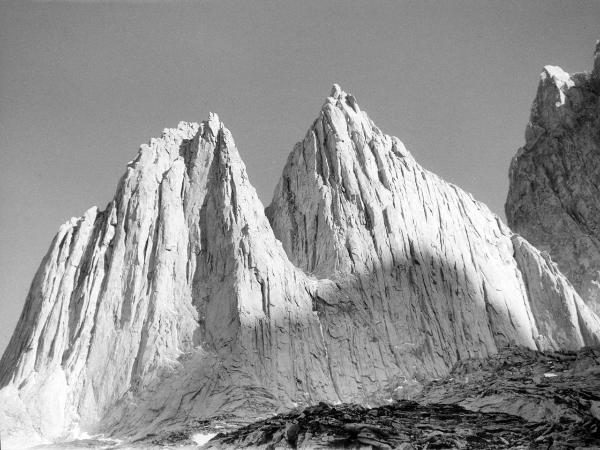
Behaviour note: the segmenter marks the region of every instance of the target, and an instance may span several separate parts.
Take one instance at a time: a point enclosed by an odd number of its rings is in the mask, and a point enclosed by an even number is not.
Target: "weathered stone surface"
[[[209,449],[238,448],[271,449],[308,449],[331,448],[360,449],[398,449],[413,450],[425,448],[473,449],[492,448],[512,448],[530,443],[532,435],[524,419],[504,414],[488,414],[471,412],[455,405],[433,405],[423,406],[411,401],[403,400],[391,405],[370,409],[357,405],[330,406],[323,403],[308,408],[300,413],[281,415],[246,427],[229,434],[219,434],[204,447]],[[297,430],[292,436],[284,432],[292,427]],[[494,441],[501,444],[496,446],[489,445]]]
[[[369,409],[356,405],[330,406],[323,404],[288,414],[280,415],[225,433],[219,433],[205,448],[319,448],[336,446],[346,448],[395,448],[418,449],[426,448],[493,449],[525,448],[544,449],[592,448],[600,442],[600,419],[597,412],[600,399],[600,350],[588,349],[578,352],[540,352],[522,348],[511,348],[491,357],[463,360],[457,363],[448,377],[427,383],[415,402],[401,400],[388,406]],[[293,428],[294,433],[290,434],[285,431]]]
[[[21,408],[2,428],[18,428],[32,421],[34,430],[47,437],[63,439],[79,430],[147,431],[145,427],[165,426],[192,417],[199,417],[234,411],[241,414],[274,409],[286,403],[302,383],[324,400],[333,396],[317,317],[312,313],[311,281],[290,263],[273,236],[262,206],[249,182],[231,136],[215,116],[201,125],[183,123],[142,147],[121,181],[115,198],[103,213],[94,209],[62,226],[36,276],[16,332],[1,362],[3,393]]]
[[[365,405],[385,404],[400,387],[406,392],[428,378],[446,375],[458,358],[488,356],[509,343],[540,349],[575,348],[600,342],[600,321],[584,304],[555,266],[469,195],[421,168],[398,140],[382,134],[353,99],[336,86],[304,141],[293,150],[267,215],[250,183],[230,133],[214,114],[203,124],[183,123],[142,147],[120,182],[115,197],[103,212],[94,208],[61,227],[34,280],[19,325],[0,363],[0,427],[5,436],[66,440],[82,432],[103,433],[129,440],[155,432],[176,434],[194,424],[219,417],[250,421],[282,410],[321,402],[353,402]]]
[[[510,175],[510,187],[506,203],[506,213],[509,225],[541,250],[547,251],[563,273],[567,276],[582,298],[596,313],[600,313],[600,41],[596,49],[593,72],[568,75],[560,67],[546,66],[542,74],[526,132],[526,141],[511,162]]]
[[[364,373],[366,367],[374,368],[369,375],[383,387],[390,378],[410,379],[445,374],[457,359],[490,354],[508,344],[515,343],[534,348],[574,348],[595,342],[598,322],[553,264],[524,240],[515,235],[485,206],[463,191],[422,168],[397,138],[384,135],[359,107],[354,97],[342,91],[336,86],[303,141],[297,144],[289,158],[271,204],[267,210],[274,231],[294,263],[321,280],[332,280],[331,289],[319,288],[317,305],[341,401],[357,401],[346,393],[365,388]],[[334,296],[336,288],[342,295]]]
[[[600,396],[600,348],[588,348],[575,352],[539,352],[523,348],[504,349],[499,353],[485,359],[463,360],[456,364],[448,377],[442,380],[435,380],[426,384],[415,400],[423,404],[457,404],[471,411],[500,412],[516,415],[533,422],[558,422],[578,424],[596,433],[600,432],[596,410]]]

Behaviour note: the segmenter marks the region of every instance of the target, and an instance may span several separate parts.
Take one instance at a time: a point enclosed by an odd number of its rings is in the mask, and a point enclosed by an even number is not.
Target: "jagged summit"
[[[345,102],[357,113],[360,113],[360,109],[358,105],[354,96],[343,91],[339,84],[334,83],[330,94],[326,102],[327,103],[331,97],[334,101]]]
[[[336,139],[342,140],[351,141],[357,137],[362,137],[366,142],[372,139],[377,135],[385,136],[376,125],[369,117],[366,111],[361,110],[356,99],[353,94],[345,92],[338,83],[334,83],[330,94],[326,99],[323,105],[319,116],[312,125],[311,130],[317,131],[319,122],[325,120],[331,128]],[[395,151],[401,155],[406,157],[410,156],[404,145],[397,137],[387,137],[392,139],[397,147]],[[335,151],[344,151],[351,147],[344,146],[331,145],[328,150]]]
[[[539,248],[548,252],[561,270],[569,279],[587,304],[598,313],[600,308],[600,137],[597,132],[600,127],[600,40],[595,49],[593,71],[570,75],[558,67],[546,67],[541,75],[525,135],[525,143],[512,160],[509,173],[510,185],[505,207],[509,225]]]
[[[323,401],[383,404],[406,385],[446,374],[459,358],[491,355],[510,343],[540,349],[575,348],[600,342],[600,320],[587,308],[552,262],[507,228],[489,210],[470,195],[423,169],[409,154],[399,139],[383,134],[351,96],[335,86],[302,141],[293,148],[267,212],[251,184],[230,132],[214,113],[201,124],[183,122],[142,146],[118,185],[115,196],[104,211],[93,210],[61,227],[34,279],[19,324],[0,363],[0,426],[4,435],[64,440],[82,431],[129,438],[160,430],[175,429],[219,416],[248,420],[279,410]]]
[[[14,407],[6,424],[18,419],[22,428],[35,417],[34,429],[44,436],[57,437],[68,435],[78,428],[97,429],[102,419],[118,413],[115,402],[124,399],[159,383],[166,374],[178,372],[182,355],[196,355],[201,360],[208,358],[206,354],[232,346],[240,323],[234,279],[230,291],[222,280],[237,262],[235,234],[258,232],[269,223],[255,218],[262,215],[263,207],[251,186],[231,135],[214,114],[201,124],[183,122],[142,146],[119,183],[115,197],[103,212],[92,207],[81,219],[72,220],[61,227],[33,282],[24,310],[12,339],[0,362],[0,385]],[[205,370],[196,368],[197,377]],[[48,401],[39,400],[52,393]],[[214,271],[220,273],[212,282]]]
[[[333,83],[330,95],[328,96],[335,99],[339,97],[343,92],[339,84],[337,83]]]
[[[376,315],[377,308],[389,309],[394,320],[389,322],[384,311],[378,323],[384,323],[381,341],[393,340],[398,329],[410,337],[409,342],[433,355],[457,355],[463,358],[471,351],[466,343],[476,335],[482,351],[488,352],[519,336],[519,341],[528,346],[561,346],[552,329],[563,329],[561,324],[531,318],[550,306],[542,291],[556,289],[547,284],[559,272],[522,239],[513,235],[488,208],[463,191],[425,170],[415,161],[398,138],[385,135],[343,91],[335,86],[302,142],[298,143],[289,157],[267,213],[276,236],[280,239],[291,261],[319,278],[341,280],[338,284],[360,285],[358,297],[351,303],[371,306],[364,314]],[[434,356],[432,360],[418,357],[420,366],[442,371],[452,358]],[[388,356],[400,365],[414,357],[414,349],[398,347]],[[550,272],[534,282],[528,266],[534,261],[542,267],[540,273]],[[580,301],[569,294],[578,306],[567,307],[572,311],[580,310],[584,317],[588,314]],[[431,316],[451,318],[442,320],[432,330],[430,320]],[[462,320],[471,331],[455,334]],[[469,316],[455,315],[471,302]],[[561,307],[560,294],[551,308]],[[540,286],[541,292],[531,291],[532,286]],[[378,304],[381,298],[386,298],[385,306]],[[439,346],[445,350],[438,352],[431,350]]]

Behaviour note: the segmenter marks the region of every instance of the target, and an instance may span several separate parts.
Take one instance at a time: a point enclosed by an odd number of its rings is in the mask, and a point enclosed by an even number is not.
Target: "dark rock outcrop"
[[[596,448],[600,443],[600,350],[589,349],[579,352],[556,352],[544,353],[521,348],[507,349],[490,358],[459,361],[447,378],[427,383],[414,400],[399,400],[387,406],[370,409],[355,405],[330,406],[322,404],[289,414],[277,416],[230,432],[217,435],[206,448],[313,448],[336,447],[340,448],[405,449],[445,448],[460,449],[499,449],[520,448],[547,449]]]

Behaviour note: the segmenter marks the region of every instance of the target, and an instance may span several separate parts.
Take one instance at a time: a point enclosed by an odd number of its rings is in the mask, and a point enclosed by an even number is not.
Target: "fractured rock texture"
[[[369,366],[371,381],[402,377],[441,375],[458,359],[489,354],[512,342],[534,348],[572,348],[596,342],[598,322],[553,264],[523,239],[516,236],[485,206],[463,191],[422,168],[412,157],[397,138],[384,135],[360,108],[354,97],[343,92],[336,86],[303,141],[297,144],[289,158],[271,204],[267,209],[274,231],[294,263],[319,279],[335,281],[319,292],[316,307],[325,324],[325,337],[341,401],[351,400],[344,390],[359,389],[366,384],[362,374]]]
[[[596,313],[600,313],[600,41],[596,48],[594,68],[591,73],[566,74],[560,67],[546,66],[542,74],[526,132],[526,142],[513,159],[510,170],[510,187],[506,203],[506,213],[509,225],[538,248],[547,251],[563,273],[567,276],[582,298]]]
[[[214,114],[204,124],[183,123],[142,147],[119,184],[116,195],[103,212],[93,208],[61,227],[33,282],[19,324],[0,363],[0,422],[5,435],[32,435],[59,440],[77,435],[79,430],[123,436],[173,429],[195,420],[230,414],[250,421],[279,409],[325,401],[382,404],[403,384],[446,374],[458,358],[486,356],[511,343],[539,349],[575,348],[600,343],[600,323],[552,262],[520,237],[514,235],[482,203],[420,167],[398,139],[384,135],[360,109],[354,98],[335,87],[305,138],[292,152],[267,214],[250,182],[231,135]]]
[[[183,123],[142,147],[135,161],[131,162],[114,199],[103,213],[91,208],[81,219],[74,219],[61,228],[35,279],[20,322],[1,363],[3,392],[16,391],[27,416],[34,415],[37,431],[50,436],[64,436],[72,424],[88,430],[104,420],[103,428],[133,430],[145,425],[231,411],[271,410],[297,394],[299,385],[319,398],[330,399],[333,395],[318,318],[312,311],[311,281],[288,261],[280,244],[274,238],[255,191],[251,186],[230,134],[214,116],[202,125]]]
[[[413,401],[402,399],[387,406],[369,409],[356,405],[347,404],[333,407],[322,404],[254,423],[216,436],[208,443],[207,448],[362,448],[411,450],[433,448],[474,449],[555,449],[596,448],[600,438],[600,351],[592,349],[576,352],[539,352],[521,348],[509,348],[492,357],[463,360],[456,365],[448,377],[427,383]]]

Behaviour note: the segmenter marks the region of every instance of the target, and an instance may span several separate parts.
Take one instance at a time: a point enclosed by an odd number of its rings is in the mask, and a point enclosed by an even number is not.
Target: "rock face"
[[[130,437],[218,416],[235,416],[252,420],[277,410],[324,401],[381,404],[407,382],[445,375],[459,358],[486,356],[511,343],[539,349],[575,348],[600,343],[600,320],[588,309],[553,263],[520,237],[514,235],[482,203],[420,167],[398,139],[384,135],[359,108],[354,98],[335,87],[305,138],[292,152],[267,215],[249,180],[230,133],[214,114],[203,124],[183,123],[142,147],[119,184],[116,195],[103,212],[93,208],[62,226],[37,272],[16,331],[0,363],[0,426],[4,435],[64,440],[82,431]]]
[[[273,410],[306,390],[323,399],[335,398],[318,318],[312,309],[313,282],[290,263],[272,233],[264,209],[249,181],[230,134],[214,115],[202,125],[183,123],[142,147],[136,159],[130,163],[113,200],[103,213],[91,208],[81,219],[73,219],[61,228],[35,278],[19,324],[0,364],[4,396],[17,399],[24,424],[32,416],[35,429],[45,436],[59,438],[74,432],[73,426],[86,430],[142,430],[159,424],[183,422],[189,416],[198,417],[235,412],[242,414]]]
[[[526,142],[513,159],[510,170],[510,187],[506,205],[506,213],[509,225],[541,250],[547,251],[563,273],[567,276],[582,298],[596,313],[600,313],[600,40],[596,49],[594,67],[591,73],[566,74],[560,67],[546,66],[542,74],[526,132]]]
[[[344,355],[340,360],[340,386],[359,385],[361,365],[381,368],[389,376],[395,373],[404,376],[443,374],[458,359],[497,352],[497,348],[516,342],[534,348],[575,347],[594,340],[597,321],[549,259],[511,231],[485,206],[463,191],[422,168],[397,138],[384,135],[358,106],[354,97],[343,92],[336,86],[303,141],[297,144],[289,158],[271,204],[267,210],[275,233],[293,263],[319,279],[333,280],[341,293],[332,300],[317,301],[316,308],[327,323],[326,339],[330,354]],[[359,343],[365,343],[364,353],[355,352]],[[591,321],[581,329],[579,317]],[[327,299],[330,293],[324,291],[319,298]],[[357,325],[357,317],[369,321]],[[593,335],[584,336],[589,328]]]

